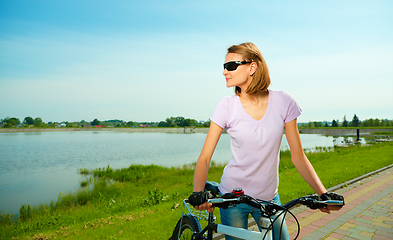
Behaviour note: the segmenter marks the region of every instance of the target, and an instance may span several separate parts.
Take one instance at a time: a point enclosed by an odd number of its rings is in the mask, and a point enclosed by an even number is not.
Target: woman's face
[[[237,86],[241,88],[241,89],[245,91],[253,78],[250,75],[250,64],[241,64],[243,65],[238,65],[236,70],[230,71],[226,69],[224,69],[223,74],[225,76],[227,88]],[[240,54],[232,53],[228,53],[225,59],[225,63],[231,62],[234,61],[244,61],[241,55]]]

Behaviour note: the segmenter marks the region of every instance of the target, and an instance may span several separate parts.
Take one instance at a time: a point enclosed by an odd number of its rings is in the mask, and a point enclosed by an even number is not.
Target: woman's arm
[[[327,191],[323,185],[313,167],[304,153],[301,142],[300,137],[297,126],[297,119],[290,122],[285,123],[285,133],[291,152],[292,157],[292,161],[298,171],[303,178],[313,189],[319,196]],[[331,210],[340,210],[343,206],[328,206],[325,208],[320,208],[321,212],[330,213]]]
[[[303,178],[312,188],[319,196],[327,191],[326,190],[308,159],[303,150],[297,126],[297,119],[290,122],[285,123],[285,133],[290,149],[292,157],[292,161],[298,171]]]
[[[199,157],[196,164],[194,175],[194,187],[193,191],[196,192],[203,191],[208,177],[208,171],[210,166],[210,162],[213,154],[221,135],[223,129],[219,126],[213,122],[211,122],[210,128],[205,141],[203,148]],[[207,210],[210,212],[214,211],[214,208],[211,208],[212,204],[205,202],[204,204],[194,207],[198,210]]]
[[[223,129],[219,126],[213,122],[211,122],[210,128],[205,141],[203,148],[199,157],[196,164],[194,176],[194,192],[203,191],[207,180],[210,163],[213,154],[221,135]]]

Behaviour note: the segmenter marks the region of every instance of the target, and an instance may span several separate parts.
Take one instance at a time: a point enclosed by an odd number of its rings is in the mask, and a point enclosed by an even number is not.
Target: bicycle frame
[[[213,231],[242,239],[258,240],[265,239],[272,239],[272,226],[266,229],[262,229],[262,232],[250,231],[250,230],[214,223],[215,219],[213,213],[207,213],[207,211],[199,211],[195,210],[190,204],[183,200],[183,205],[188,211],[192,215],[197,218],[201,220],[202,218],[208,221],[208,225],[200,232],[195,235],[195,239],[202,239],[206,232],[209,234],[207,234],[208,240],[213,240]],[[184,214],[184,208],[183,210],[183,216]]]
[[[215,223],[215,218],[213,214],[206,211],[200,211],[196,210],[188,203],[188,199],[183,200],[183,213],[175,228],[171,239],[179,239],[180,235],[184,239],[209,240],[213,240],[213,232],[221,233],[230,236],[236,237],[242,239],[272,239],[275,234],[273,224],[277,221],[282,221],[281,228],[282,228],[286,214],[288,213],[293,216],[297,223],[298,228],[297,238],[300,231],[300,225],[296,217],[291,213],[290,209],[298,204],[302,204],[312,209],[322,208],[331,205],[342,206],[346,205],[342,196],[335,196],[336,200],[321,200],[319,196],[315,195],[304,196],[293,200],[283,205],[278,205],[274,203],[256,199],[243,193],[235,189],[232,193],[226,194],[221,197],[209,199],[208,202],[213,203],[213,206],[222,207],[229,205],[233,205],[245,203],[253,207],[260,208],[261,214],[257,222],[259,232],[249,230]],[[218,195],[218,188],[212,185],[209,187],[207,182],[206,188],[216,196]],[[200,224],[202,218],[209,222],[203,230]],[[189,213],[184,214],[186,208]],[[278,231],[281,235],[281,229]],[[235,194],[240,192],[240,195]]]

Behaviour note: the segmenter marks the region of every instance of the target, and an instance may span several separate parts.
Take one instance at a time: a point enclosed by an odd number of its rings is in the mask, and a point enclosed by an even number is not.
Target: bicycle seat
[[[211,181],[207,181],[205,187],[206,190],[211,192],[214,196],[218,196],[219,194],[219,188],[218,190],[219,183]]]

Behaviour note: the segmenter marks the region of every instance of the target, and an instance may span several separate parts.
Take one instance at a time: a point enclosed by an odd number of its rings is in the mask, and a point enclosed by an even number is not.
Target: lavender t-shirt
[[[258,121],[254,119],[246,112],[241,103],[239,96],[236,95],[225,97],[219,102],[210,119],[222,128],[227,128],[227,132],[231,137],[230,146],[231,144],[232,158],[225,168],[221,180],[219,187],[220,193],[226,193],[230,192],[235,188],[241,187],[247,195],[264,200],[271,200],[276,196],[278,185],[278,176],[279,154],[280,147],[283,134],[284,124],[297,118],[301,113],[301,109],[290,94],[283,91],[268,90],[269,94],[268,106],[265,115]]]

